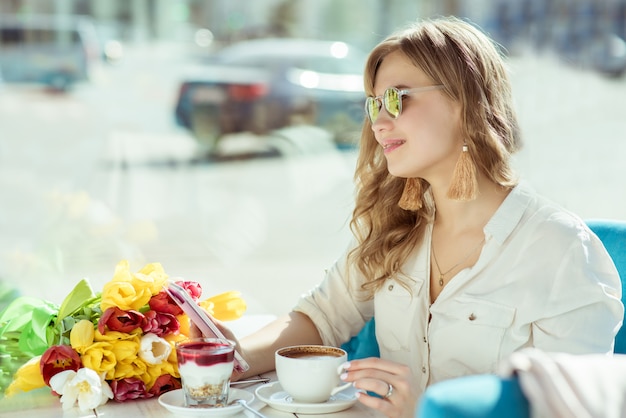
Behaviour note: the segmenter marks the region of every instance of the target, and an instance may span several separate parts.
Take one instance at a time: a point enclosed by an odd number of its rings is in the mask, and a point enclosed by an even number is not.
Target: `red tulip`
[[[145,313],[145,320],[142,327],[143,333],[152,333],[160,337],[164,335],[175,334],[179,332],[180,324],[176,317],[167,313],[160,313],[152,310]]]
[[[197,282],[191,281],[177,281],[176,283],[184,288],[194,300],[198,300],[200,297],[202,293],[202,289],[201,285]]]
[[[175,316],[183,313],[182,309],[179,306],[169,295],[166,291],[161,291],[150,299],[149,304],[151,310],[156,311],[162,313],[167,313],[171,314]]]
[[[125,311],[115,307],[111,307],[105,311],[98,322],[98,329],[102,335],[105,331],[105,324],[108,330],[128,333],[137,328],[141,327],[144,320],[144,315],[137,311],[131,310]]]
[[[77,371],[82,365],[79,355],[70,346],[64,345],[56,345],[49,348],[44,352],[40,360],[40,371],[46,385],[49,385],[49,381],[51,377],[60,372],[67,370]]]
[[[109,384],[114,395],[113,399],[119,402],[123,402],[129,400],[148,398],[152,397],[151,393],[147,392],[145,384],[142,380],[136,377],[131,377],[118,380],[112,380]]]
[[[153,396],[158,396],[161,394],[172,390],[179,389],[182,387],[180,380],[175,378],[169,374],[165,374],[158,377],[149,392]]]

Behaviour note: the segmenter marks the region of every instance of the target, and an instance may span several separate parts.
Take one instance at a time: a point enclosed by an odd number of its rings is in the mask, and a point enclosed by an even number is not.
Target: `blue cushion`
[[[624,301],[626,297],[626,221],[621,221],[601,219],[592,219],[585,221],[591,230],[599,237],[613,260],[622,280],[622,300]],[[626,327],[622,327],[616,336],[614,352],[622,354],[626,354]]]
[[[431,385],[422,396],[416,417],[431,418],[500,418],[504,417],[511,418],[526,418],[530,416],[529,404],[520,388],[518,379],[514,377],[506,379],[493,375],[485,374],[456,378]]]
[[[379,357],[380,355],[375,333],[375,323],[374,319],[372,319],[366,323],[359,333],[341,346],[348,354],[348,360],[371,357]]]

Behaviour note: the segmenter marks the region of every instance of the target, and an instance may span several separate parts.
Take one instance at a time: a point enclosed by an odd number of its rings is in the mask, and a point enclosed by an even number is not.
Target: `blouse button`
[[[392,291],[394,287],[393,283],[392,285],[391,283],[388,287],[388,291]]]
[[[471,313],[468,318],[470,321],[474,321],[476,318],[477,317],[473,314],[475,313]]]
[[[422,368],[422,373],[426,374],[424,373],[426,373],[426,368],[424,365]]]
[[[426,337],[423,337],[424,344],[425,343],[427,343],[427,341]]]

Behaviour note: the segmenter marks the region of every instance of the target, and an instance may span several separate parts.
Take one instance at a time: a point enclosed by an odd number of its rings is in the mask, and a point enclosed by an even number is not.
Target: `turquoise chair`
[[[375,331],[375,322],[373,318],[372,320],[368,321],[358,334],[350,340],[341,346],[348,354],[348,360],[371,357],[380,357],[379,348],[376,340]]]
[[[504,378],[494,375],[483,374],[463,377],[437,383],[429,387],[421,398],[415,417],[425,418],[528,418],[530,414],[530,405],[522,391],[517,378]],[[613,260],[622,279],[622,297],[626,302],[626,221],[593,219],[586,222],[603,243]],[[371,319],[359,334],[343,345],[348,352],[349,358],[357,358],[380,355],[375,337],[375,322]],[[614,352],[626,355],[626,327],[622,327],[616,336]]]

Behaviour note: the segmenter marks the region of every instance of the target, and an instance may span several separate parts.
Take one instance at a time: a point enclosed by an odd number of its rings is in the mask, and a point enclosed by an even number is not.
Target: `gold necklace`
[[[483,238],[480,243],[469,252],[462,260],[457,263],[451,268],[444,272],[442,272],[437,260],[434,249],[433,243],[431,241],[431,250],[435,264],[439,273],[439,278],[438,282],[439,286],[443,287],[444,283],[444,276],[452,271],[464,262],[482,246],[485,242],[485,238]]]

